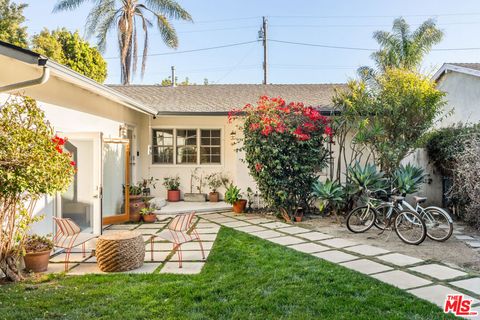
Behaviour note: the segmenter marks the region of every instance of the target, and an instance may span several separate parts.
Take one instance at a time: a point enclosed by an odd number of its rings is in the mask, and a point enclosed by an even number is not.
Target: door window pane
[[[153,129],[152,153],[153,157],[152,162],[155,164],[173,164],[174,154],[173,133],[173,129]]]
[[[220,129],[201,129],[201,137],[200,160],[200,164],[220,164],[221,160],[221,146]]]
[[[177,159],[176,164],[197,164],[197,129],[177,129],[176,141],[177,149]]]

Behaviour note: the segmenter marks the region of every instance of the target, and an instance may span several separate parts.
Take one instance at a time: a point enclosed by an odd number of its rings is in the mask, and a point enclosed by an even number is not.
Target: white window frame
[[[224,133],[225,131],[223,127],[207,126],[151,126],[149,136],[150,134],[150,143],[152,146],[152,150],[150,158],[150,167],[168,167],[172,168],[201,167],[207,168],[212,167],[224,167],[225,151],[225,142]],[[166,164],[153,162],[153,132],[158,129],[166,129],[173,130],[173,135],[174,163]],[[192,130],[196,130],[197,136],[197,162],[193,163],[177,164],[177,129],[182,130],[188,129]],[[200,164],[201,133],[200,129],[201,130],[220,130],[220,163]]]

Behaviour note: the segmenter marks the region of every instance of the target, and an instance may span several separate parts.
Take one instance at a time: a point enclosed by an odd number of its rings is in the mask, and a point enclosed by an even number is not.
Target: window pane
[[[221,148],[220,129],[209,130],[211,129],[202,129],[201,132],[201,137],[200,160],[201,164],[206,164],[221,163]]]
[[[160,164],[173,164],[173,129],[154,129],[152,136],[152,162]]]
[[[177,129],[177,164],[192,164],[190,163],[197,164],[197,131],[194,129]]]

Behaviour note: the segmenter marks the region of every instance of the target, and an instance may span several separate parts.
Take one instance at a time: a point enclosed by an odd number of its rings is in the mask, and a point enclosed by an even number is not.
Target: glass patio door
[[[130,162],[129,139],[105,139],[103,143],[102,157],[103,161],[103,168],[102,172],[103,184],[102,211],[102,223],[106,224],[121,223],[129,220],[129,198]]]
[[[67,133],[61,132],[57,135],[68,138],[64,147],[68,152],[72,154],[72,158],[76,163],[76,172],[72,183],[64,193],[58,195],[57,200],[57,216],[72,219],[75,223],[79,225],[83,232],[97,234],[101,234],[101,196],[102,192],[101,181],[101,149],[102,133]]]

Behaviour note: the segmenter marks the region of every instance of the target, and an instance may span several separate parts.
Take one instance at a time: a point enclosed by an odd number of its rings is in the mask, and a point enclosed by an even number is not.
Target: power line
[[[298,42],[279,40],[269,39],[268,41],[271,42],[287,44],[297,45],[315,47],[319,47],[333,49],[353,50],[362,51],[376,51],[376,49],[364,48],[358,47],[338,46],[321,44],[317,44]]]
[[[194,49],[188,50],[169,52],[160,53],[148,54],[147,56],[151,57],[152,56],[160,56],[171,55],[188,53],[195,52],[212,50],[226,48],[231,47],[240,46],[252,43],[258,42],[258,40],[252,40],[254,41],[250,41],[237,43],[230,44],[211,47]],[[120,59],[119,55],[114,57],[107,57],[103,59]]]
[[[382,25],[376,24],[326,24],[322,25],[298,24],[294,24],[278,25],[274,24],[270,27],[279,28],[338,28],[354,28],[367,27],[384,28],[391,27],[391,24],[380,24]],[[440,23],[436,24],[439,26],[458,25],[463,25],[480,24],[480,21],[470,21],[468,22],[460,22]],[[415,26],[419,26],[422,24],[410,24],[409,26],[413,27]]]
[[[398,15],[321,15],[317,16],[313,15],[281,15],[267,16],[270,18],[283,18],[281,19],[290,18],[313,19],[348,18],[386,18],[409,17],[429,17],[452,16],[476,16],[480,15],[480,12],[465,12],[463,13],[448,13],[426,14],[420,14]]]
[[[270,39],[267,41],[286,44],[299,45],[304,46],[317,47],[333,49],[351,50],[362,51],[368,51],[373,52],[378,50],[378,49],[358,47],[343,46],[339,46],[322,44],[316,44],[310,43],[298,42],[279,40]],[[430,51],[461,51],[480,50],[480,47],[465,47],[463,48],[441,48],[433,49]]]

